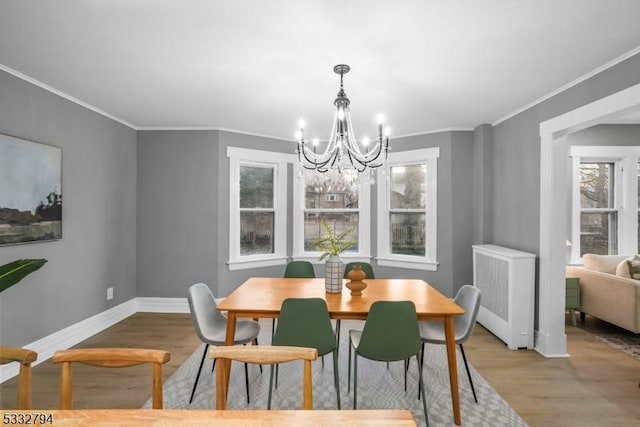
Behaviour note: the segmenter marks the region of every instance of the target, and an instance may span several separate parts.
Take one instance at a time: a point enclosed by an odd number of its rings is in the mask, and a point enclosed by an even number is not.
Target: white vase
[[[325,264],[325,289],[327,293],[339,293],[342,291],[343,275],[343,264],[339,256],[335,255],[330,255]]]

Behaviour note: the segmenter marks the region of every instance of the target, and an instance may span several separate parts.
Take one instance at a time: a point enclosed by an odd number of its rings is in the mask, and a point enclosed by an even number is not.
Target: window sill
[[[378,265],[382,266],[402,268],[420,270],[433,271],[437,271],[438,264],[437,262],[420,260],[420,261],[409,260],[401,259],[387,258],[378,257],[376,260]]]
[[[351,255],[347,255],[341,254],[340,258],[344,264],[351,262],[363,262],[370,263],[372,257],[368,255],[359,255],[355,254]],[[303,255],[295,256],[295,255],[291,258],[296,261],[307,261],[313,264],[323,264],[326,262],[326,258],[321,261],[319,259],[321,255],[311,256]]]
[[[250,260],[238,260],[226,262],[230,271],[250,269],[257,268],[273,266],[278,265],[283,265],[287,263],[288,257],[275,257],[273,258],[266,258]]]

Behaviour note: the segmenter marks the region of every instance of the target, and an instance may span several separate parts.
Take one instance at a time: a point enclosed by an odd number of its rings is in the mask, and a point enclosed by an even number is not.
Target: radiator
[[[535,255],[495,245],[473,245],[473,266],[474,286],[481,290],[481,304],[478,315],[478,322],[507,344],[508,349],[533,348],[534,342],[534,308],[535,292],[534,288],[535,266]]]

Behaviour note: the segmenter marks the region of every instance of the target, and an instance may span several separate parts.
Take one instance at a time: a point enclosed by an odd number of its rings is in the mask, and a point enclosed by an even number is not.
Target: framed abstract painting
[[[62,148],[26,140],[8,135],[0,134],[0,245],[56,240],[62,239]]]

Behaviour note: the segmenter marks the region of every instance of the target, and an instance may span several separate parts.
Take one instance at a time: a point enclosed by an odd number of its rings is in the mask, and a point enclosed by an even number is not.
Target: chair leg
[[[210,344],[206,344],[205,347],[201,360],[196,377],[193,387],[189,402],[189,404],[191,404],[193,399],[198,382],[199,378],[204,362],[207,352],[209,345]],[[215,366],[215,358],[214,360],[214,368]]]
[[[254,345],[260,345],[258,344],[258,340],[257,336],[254,340]],[[263,372],[263,369],[261,364],[259,364],[259,368],[262,375]]]
[[[351,356],[352,350],[351,341],[349,342],[348,361],[348,375],[347,379],[348,385],[348,393],[350,392],[351,376]]]
[[[460,343],[459,345],[463,359],[465,366],[467,374],[471,387],[475,402],[476,403],[478,403],[476,393],[470,372],[465,353],[463,347],[464,346]]]
[[[423,366],[424,364],[424,342],[422,342],[421,347],[421,352],[420,350],[421,355],[420,360],[420,366]],[[418,397],[418,399],[420,399],[420,395],[422,388],[422,384],[423,383],[419,382]]]
[[[247,405],[249,405],[250,401],[249,390],[248,369],[248,364],[246,363],[244,363],[245,378],[246,392],[247,401]]]
[[[426,394],[424,382],[423,377],[423,368],[422,355],[419,360],[416,354],[416,359],[418,364],[419,370],[419,390],[421,390],[421,394],[426,425],[427,427],[429,426],[427,406],[426,398]],[[420,400],[420,394],[419,397]]]
[[[274,365],[270,365],[270,376],[269,385],[268,402],[267,409],[270,410],[271,408],[272,393],[273,387],[274,366]],[[279,366],[275,365],[275,367]]]
[[[354,391],[353,410],[357,409],[357,361],[358,359],[357,352],[355,352],[354,357],[354,380],[353,378],[354,384]]]
[[[333,352],[333,361],[334,379],[334,383],[336,391],[337,399],[337,407],[339,411],[341,408],[340,394],[339,385],[338,362],[338,352],[336,347]]]

